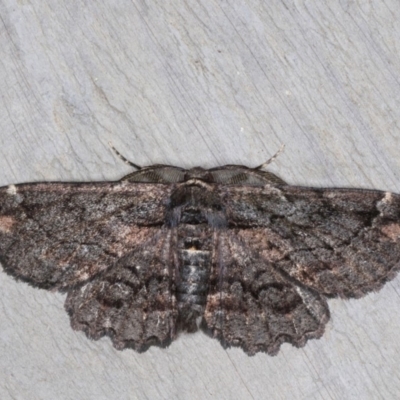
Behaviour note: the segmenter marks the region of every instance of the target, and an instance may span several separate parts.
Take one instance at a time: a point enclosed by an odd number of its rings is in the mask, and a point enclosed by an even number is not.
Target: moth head
[[[213,178],[209,171],[210,170],[205,169],[201,167],[195,167],[185,171],[184,181],[197,180],[199,180],[205,182],[214,182]]]
[[[190,183],[194,181],[208,183],[235,185],[262,186],[269,184],[285,184],[285,182],[275,175],[267,171],[263,171],[258,168],[249,168],[245,166],[235,165],[228,165],[210,169],[206,169],[199,167],[188,169],[166,165],[153,165],[155,166],[144,167],[124,177],[122,180],[131,182],[154,183],[182,183],[186,182]]]

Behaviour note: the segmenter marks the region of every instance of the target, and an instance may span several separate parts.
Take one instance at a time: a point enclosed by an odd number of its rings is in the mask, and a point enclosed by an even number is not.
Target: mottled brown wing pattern
[[[227,218],[229,226],[244,228],[236,234],[245,240],[251,251],[259,253],[265,262],[273,262],[275,267],[299,282],[328,297],[359,297],[372,290],[377,290],[388,280],[394,277],[400,266],[400,195],[376,191],[351,189],[320,189],[288,186],[266,187],[262,188],[235,187],[226,192],[222,187],[222,195],[227,206]]]
[[[41,288],[68,291],[66,309],[70,315],[72,327],[95,339],[108,335],[117,349],[130,347],[142,352],[153,344],[168,345],[180,331],[194,332],[200,326],[226,346],[241,346],[249,355],[261,351],[275,355],[284,341],[300,347],[309,339],[321,336],[329,316],[326,297],[359,297],[372,290],[376,290],[395,275],[400,266],[400,195],[375,191],[351,189],[320,189],[290,186],[271,173],[242,166],[228,166],[207,170],[198,167],[188,170],[163,164],[139,169],[119,182],[99,183],[48,183],[11,185],[0,189],[0,260],[6,272]]]
[[[105,335],[109,336],[117,349],[132,348],[140,352],[146,350],[150,345],[166,346],[176,337],[176,323],[178,315],[175,293],[172,292],[174,271],[171,267],[174,263],[174,259],[171,239],[172,231],[158,228],[147,228],[151,233],[148,240],[144,240],[130,253],[119,259],[112,268],[99,275],[92,281],[86,283],[82,286],[69,291],[66,302],[65,307],[70,316],[72,329],[84,331],[89,338],[96,340]]]
[[[160,226],[165,222],[165,205],[173,188],[169,186],[149,184],[132,184],[128,182],[92,183],[72,184],[64,183],[11,185],[0,189],[0,248],[1,262],[5,271],[36,286],[49,289],[65,289],[91,279],[100,272],[105,270],[152,236],[154,232],[148,229],[153,225]]]
[[[259,252],[255,251],[252,245],[252,230],[248,232],[238,229],[232,229],[219,232],[216,241],[216,248],[210,280],[210,285],[204,317],[204,330],[219,339],[225,347],[240,346],[250,355],[263,351],[271,355],[277,354],[282,343],[288,342],[298,347],[305,345],[307,339],[320,337],[329,318],[329,311],[325,299],[316,292],[305,287],[277,268],[272,261],[266,261]]]
[[[131,347],[141,352],[152,344],[167,345],[174,337],[177,314],[175,297],[172,291],[173,284],[171,267],[173,259],[170,246],[171,231],[162,228],[166,218],[166,205],[173,188],[169,186],[140,183],[110,183],[67,184],[62,183],[14,185],[0,189],[0,248],[1,260],[5,271],[38,287],[69,291],[65,306],[70,316],[72,328],[82,330],[93,340],[106,335],[110,336],[116,349]]]

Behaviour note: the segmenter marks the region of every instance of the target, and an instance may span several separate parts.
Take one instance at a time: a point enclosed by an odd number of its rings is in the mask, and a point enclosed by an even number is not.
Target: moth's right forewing
[[[389,192],[355,189],[324,189],[288,186],[267,186],[263,188],[241,187],[222,189],[226,204],[228,226],[263,231],[262,239],[252,244],[253,251],[262,252],[267,260],[275,248],[282,258],[274,260],[277,266],[296,280],[326,296],[359,297],[372,290],[377,290],[388,280],[393,278],[400,267],[400,196]]]

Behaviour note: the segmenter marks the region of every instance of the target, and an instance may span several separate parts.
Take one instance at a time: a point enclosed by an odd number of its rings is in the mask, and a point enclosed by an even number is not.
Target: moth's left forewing
[[[128,183],[126,182],[100,183],[47,183],[12,185],[0,189],[0,252],[1,262],[5,271],[36,286],[63,289],[89,279],[111,266],[139,243],[151,234],[151,227],[162,225],[165,220],[166,206],[174,185]]]

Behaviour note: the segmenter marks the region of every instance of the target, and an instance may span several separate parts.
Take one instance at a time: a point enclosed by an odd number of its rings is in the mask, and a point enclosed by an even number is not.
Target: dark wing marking
[[[91,281],[78,288],[69,291],[65,306],[71,318],[71,326],[76,330],[83,330],[89,338],[96,340],[105,335],[110,336],[115,347],[120,350],[129,347],[142,352],[152,345],[166,346],[176,337],[177,304],[175,296],[170,289],[173,285],[173,271],[171,267],[173,260],[173,251],[171,247],[171,230],[166,229],[150,228],[155,232],[150,240],[142,242],[139,247],[119,260],[114,267],[101,274]]]
[[[162,226],[165,221],[165,206],[173,189],[173,185],[117,183],[56,183],[24,184],[0,188],[0,260],[6,272],[35,286],[44,288],[64,289],[85,281],[111,266],[119,259],[132,252],[145,241],[155,234],[150,226]]]
[[[237,229],[220,232],[210,282],[210,287],[204,317],[204,329],[214,337],[218,338],[225,347],[234,346],[239,346],[250,355],[263,351],[271,355],[277,354],[282,343],[287,341],[298,347],[304,346],[308,339],[320,337],[323,333],[325,325],[329,318],[329,312],[325,299],[315,292],[298,283],[277,269],[273,262],[267,262],[238,235]]]
[[[268,186],[263,188],[230,187],[230,189],[220,188],[227,208],[227,218],[229,226],[241,228],[238,234],[244,238],[251,252],[258,252],[266,262],[273,262],[276,267],[303,284],[326,296],[359,297],[372,290],[377,290],[388,280],[393,278],[400,267],[400,195],[377,191],[346,189],[319,189],[287,186],[273,187]]]

